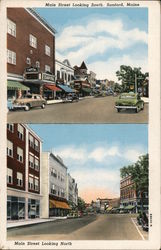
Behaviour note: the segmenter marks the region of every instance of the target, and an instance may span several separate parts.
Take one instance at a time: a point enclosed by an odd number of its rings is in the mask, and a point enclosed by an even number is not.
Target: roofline
[[[50,155],[59,163],[65,168],[68,169],[64,164],[64,163],[59,160],[52,152],[49,152],[49,156]]]
[[[28,124],[24,124],[20,123],[21,124],[27,129],[28,129],[29,132],[32,133],[33,137],[34,136],[38,139],[43,143],[43,139],[39,136],[37,134]]]
[[[25,8],[26,11],[31,15],[39,22],[40,22],[42,26],[44,26],[54,37],[57,32],[44,18],[43,18],[32,8]]]
[[[65,64],[57,59],[55,59],[55,63],[56,62],[63,64],[65,66],[71,68],[74,72],[74,68]],[[67,60],[69,61],[68,58]]]

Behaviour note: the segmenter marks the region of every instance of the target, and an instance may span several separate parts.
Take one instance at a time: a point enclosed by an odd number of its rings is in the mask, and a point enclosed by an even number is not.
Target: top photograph
[[[148,123],[149,117],[149,82],[148,59],[148,8],[51,8],[7,8],[7,123],[14,123],[115,123]]]

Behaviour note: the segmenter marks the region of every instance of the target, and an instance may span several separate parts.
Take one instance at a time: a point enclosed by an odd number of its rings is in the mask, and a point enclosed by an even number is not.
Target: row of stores
[[[67,202],[68,201],[62,201],[51,199],[49,199],[49,215],[50,217],[55,216],[67,216],[67,215],[71,209]]]

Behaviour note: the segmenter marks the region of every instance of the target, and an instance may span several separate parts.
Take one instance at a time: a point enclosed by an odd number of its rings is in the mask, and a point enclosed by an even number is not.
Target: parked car
[[[79,98],[77,94],[75,93],[70,93],[62,100],[65,102],[70,102],[77,101],[78,103]]]
[[[115,107],[119,113],[122,109],[133,109],[136,113],[139,112],[139,111],[144,109],[144,102],[141,98],[138,93],[128,92],[130,93],[122,93],[118,98],[115,103]]]
[[[27,95],[17,99],[14,101],[13,102],[13,109],[24,109],[25,111],[29,111],[31,108],[36,107],[42,107],[40,108],[44,109],[46,104],[46,100],[40,95],[36,94],[29,94]]]

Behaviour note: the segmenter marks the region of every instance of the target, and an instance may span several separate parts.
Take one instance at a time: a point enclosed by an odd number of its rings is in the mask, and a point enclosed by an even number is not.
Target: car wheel
[[[139,107],[137,106],[135,110],[136,113],[140,112],[139,111]]]
[[[44,109],[45,108],[45,104],[42,104],[41,108]]]
[[[117,112],[120,112],[121,109],[119,108],[117,108]]]
[[[29,111],[30,109],[30,105],[28,104],[26,104],[25,109],[24,107],[25,111]]]
[[[141,106],[141,110],[144,110],[144,103],[142,103]]]

